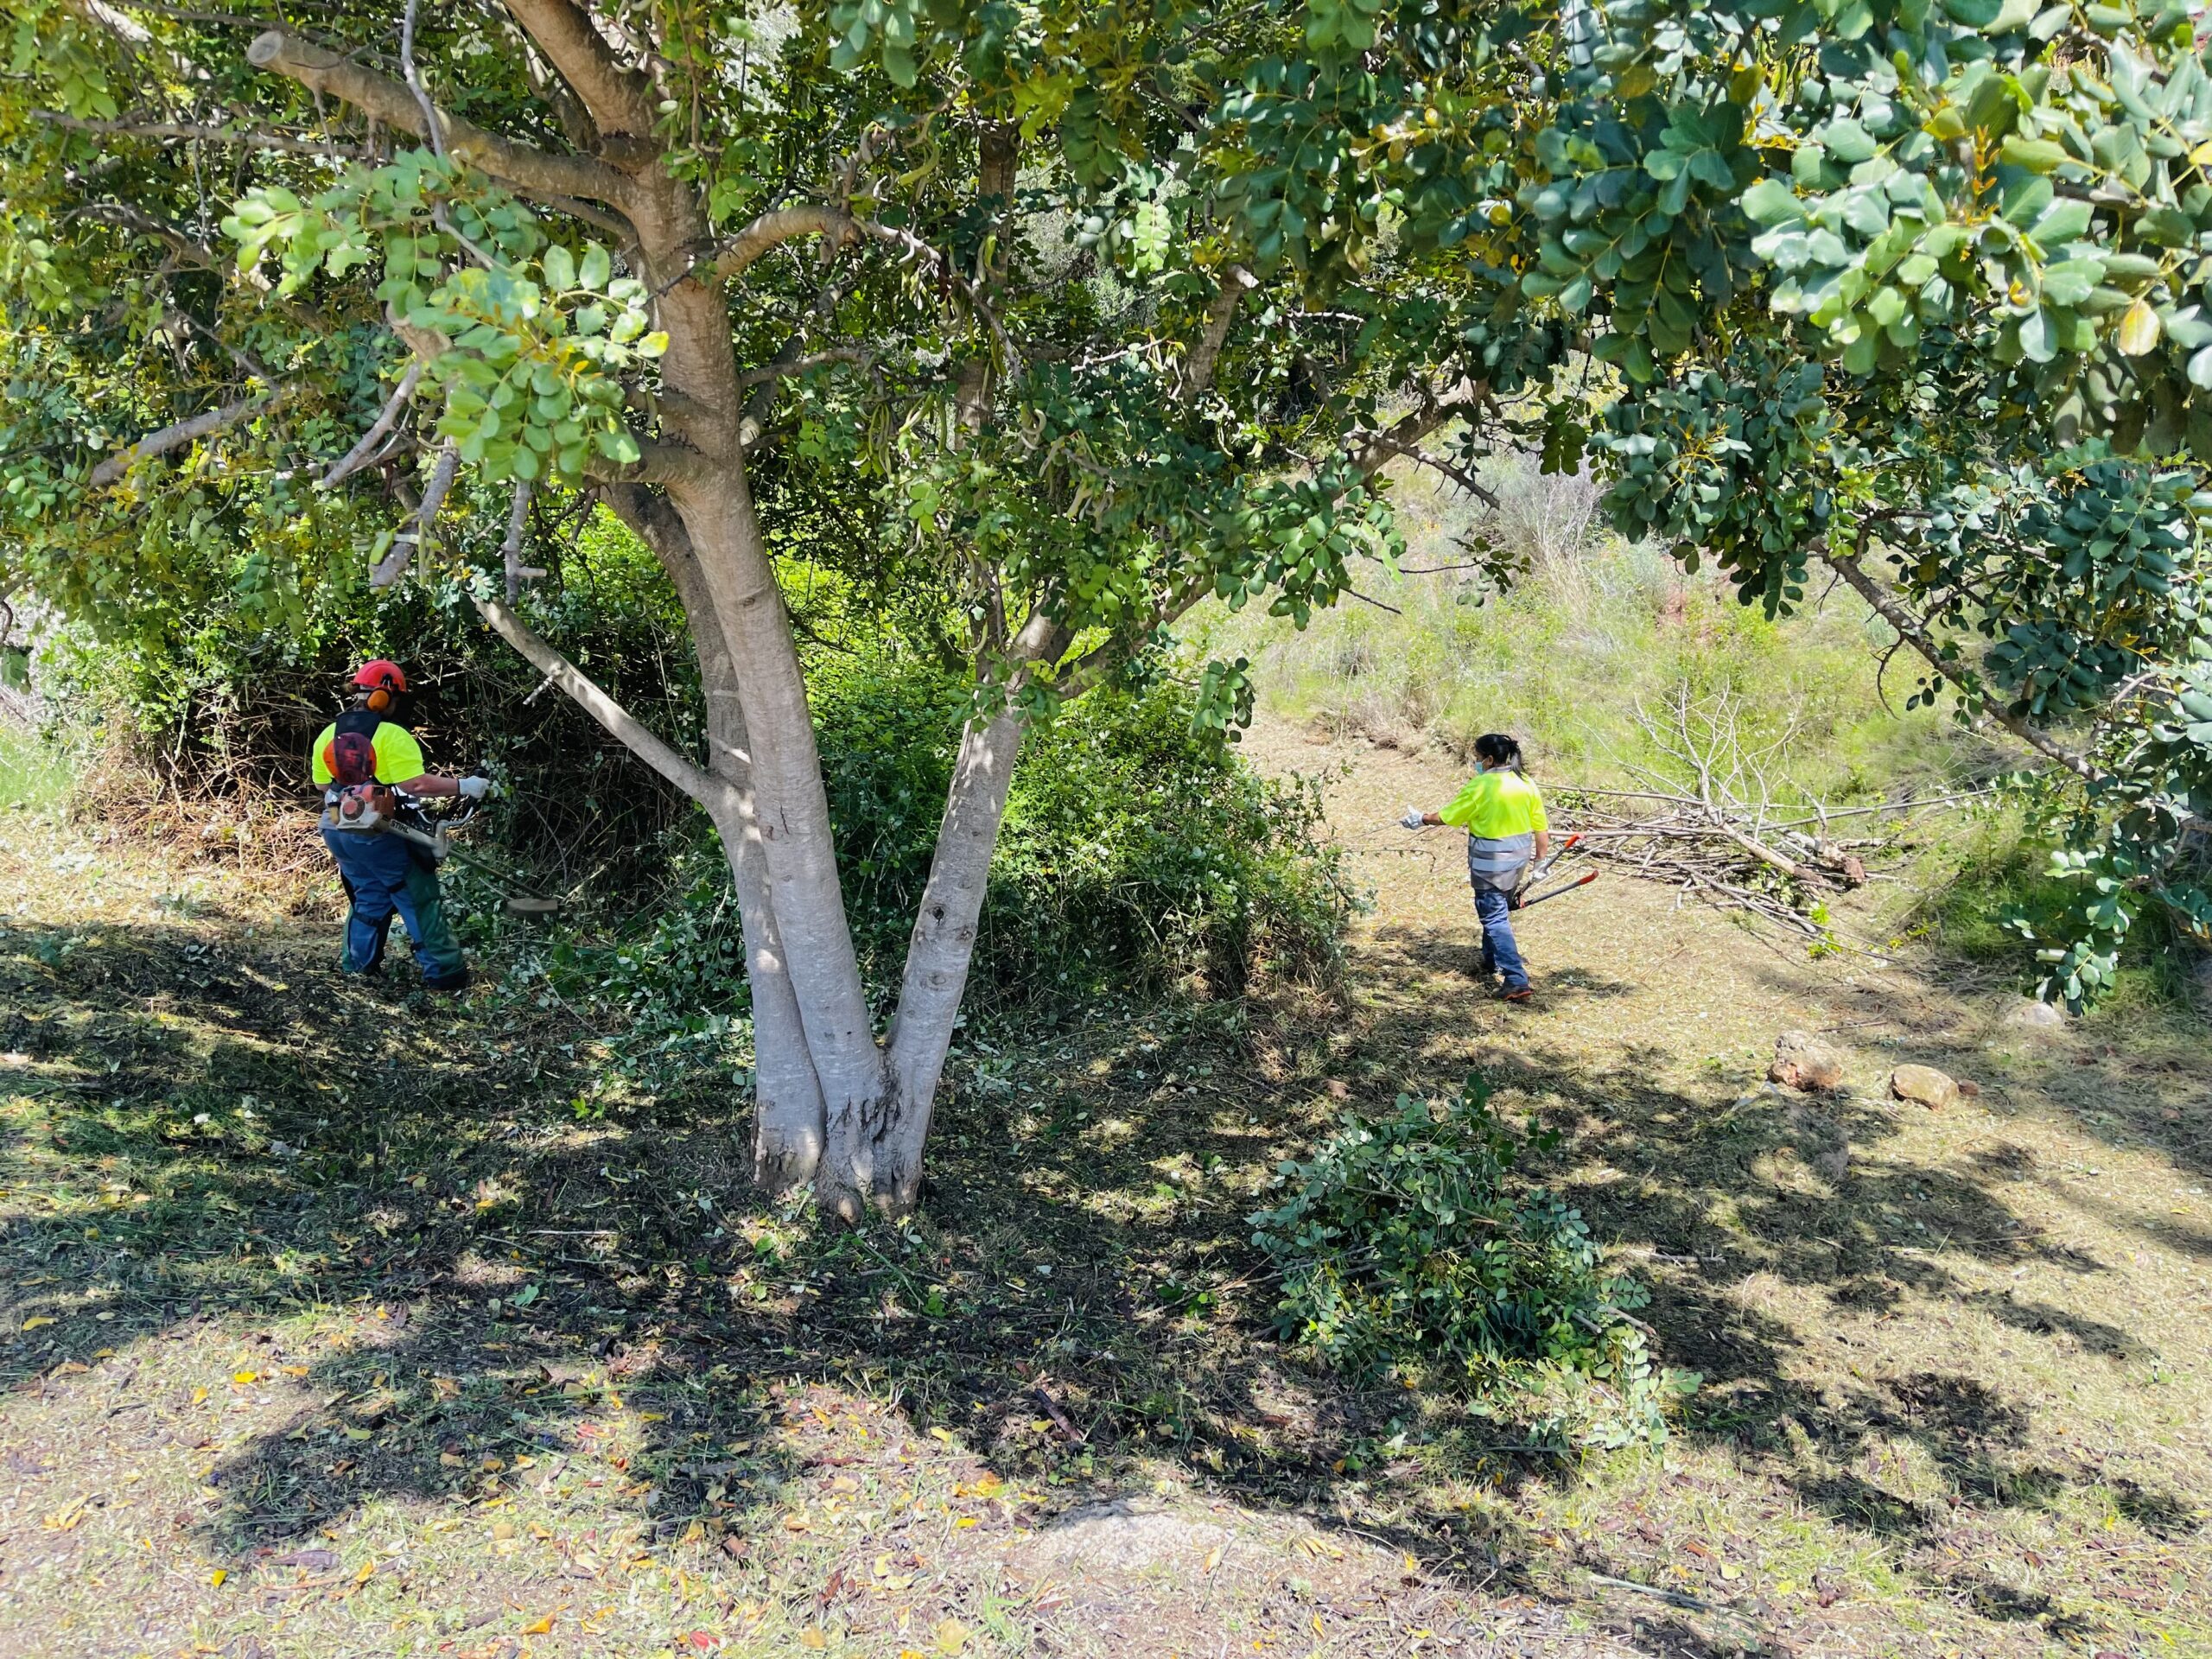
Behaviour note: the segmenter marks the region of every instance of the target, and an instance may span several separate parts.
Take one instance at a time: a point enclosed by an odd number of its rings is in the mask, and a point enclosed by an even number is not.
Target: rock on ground
[[[2008,1029],[2031,1031],[2053,1031],[2063,1029],[2066,1015],[2056,1006],[2034,998],[2023,997],[2016,1001],[2003,1014],[2002,1023]]]
[[[1891,1094],[1897,1099],[1911,1102],[1938,1109],[1955,1104],[1961,1096],[1958,1084],[1948,1074],[1930,1066],[1908,1065],[1896,1067],[1890,1080]]]
[[[1770,1068],[1769,1077],[1775,1082],[1808,1091],[1827,1091],[1839,1088],[1844,1080],[1845,1058],[1836,1046],[1802,1031],[1786,1031],[1777,1038],[1775,1058]]]

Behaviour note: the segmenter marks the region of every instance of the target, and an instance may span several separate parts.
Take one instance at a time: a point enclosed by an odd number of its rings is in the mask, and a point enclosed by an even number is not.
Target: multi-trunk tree
[[[2107,985],[2130,921],[2153,903],[2202,931],[2212,721],[2202,461],[2212,448],[2212,93],[2185,9],[1994,0],[1625,0],[1549,8],[1351,0],[1237,8],[859,0],[754,10],[568,0],[315,9],[310,25],[264,30],[130,0],[21,0],[16,68],[1,86],[9,365],[5,575],[111,626],[180,598],[189,573],[219,569],[276,613],[333,546],[375,581],[467,578],[488,621],[715,820],[730,855],[745,923],[759,1049],[759,1171],[776,1185],[811,1178],[841,1212],[910,1205],[1008,779],[1027,724],[1155,651],[1177,617],[1207,594],[1303,614],[1346,591],[1353,558],[1390,543],[1380,469],[1406,456],[1460,479],[1500,435],[1602,474],[1614,523],[1726,569],[1748,600],[1796,606],[1821,566],[1859,594],[1925,665],[1918,691],[2012,733],[2046,770],[2049,820],[2083,901],[2043,939],[2052,993],[2081,1002]],[[767,528],[781,499],[836,499],[852,545],[810,548],[895,587],[916,634],[968,664],[976,693],[896,1003],[879,1023],[846,930],[798,652]],[[708,703],[705,753],[660,743],[529,628],[530,492],[588,493],[621,515],[664,563],[691,626]],[[1217,718],[1246,693],[1236,664],[1206,676]]]
[[[1352,558],[1391,543],[1376,475],[1451,422],[1479,423],[1522,373],[1442,296],[1379,286],[1354,306],[1312,302],[1273,237],[1243,231],[1243,151],[1214,142],[1221,89],[1299,32],[1268,15],[982,8],[923,41],[880,7],[736,10],[516,0],[504,6],[318,7],[309,24],[252,31],[162,6],[61,2],[31,7],[22,77],[7,92],[10,366],[24,398],[9,438],[18,543],[9,574],[109,625],[181,601],[185,571],[226,570],[279,612],[303,579],[463,580],[487,622],[715,823],[731,863],[746,936],[757,1056],[756,1173],[772,1187],[810,1180],[841,1214],[911,1207],[1013,766],[1029,725],[1158,651],[1176,619],[1208,594],[1305,613],[1344,590]],[[976,691],[896,998],[880,1022],[847,926],[799,652],[762,502],[811,493],[863,506],[853,546],[806,551],[893,577],[915,632],[967,664]],[[664,565],[695,641],[708,715],[705,753],[681,753],[633,718],[529,626],[531,494],[578,491],[617,512]],[[1249,696],[1236,664],[1205,678],[1217,719]],[[1527,367],[1558,349],[1557,330],[1536,328]]]

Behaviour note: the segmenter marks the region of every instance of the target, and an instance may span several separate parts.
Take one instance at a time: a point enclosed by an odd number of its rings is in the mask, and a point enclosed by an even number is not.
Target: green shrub
[[[1104,690],[1073,706],[1024,746],[987,894],[969,984],[984,1011],[1175,987],[1235,995],[1258,972],[1278,982],[1334,982],[1350,904],[1313,789],[1270,781],[1212,736],[1193,731],[1187,693],[1166,684],[1142,694]],[[493,891],[463,867],[448,867],[449,895],[467,945],[477,949],[502,936],[509,995],[584,1014],[602,1033],[599,1091],[581,1110],[643,1097],[718,1099],[751,1063],[741,925],[728,868],[712,829],[698,823],[668,835],[658,893],[623,918],[597,914],[543,933],[500,925]],[[909,665],[849,663],[816,687],[816,717],[849,916],[872,987],[886,998],[894,988],[929,865],[969,697],[957,682]]]
[[[1580,1213],[1540,1189],[1510,1194],[1504,1183],[1522,1148],[1491,1108],[1486,1084],[1471,1076],[1461,1093],[1439,1106],[1402,1094],[1395,1116],[1371,1122],[1351,1115],[1307,1162],[1284,1162],[1274,1184],[1289,1191],[1281,1205],[1253,1214],[1254,1240],[1282,1275],[1275,1317],[1282,1336],[1322,1366],[1360,1379],[1438,1365],[1460,1377],[1481,1413],[1530,1417],[1538,1437],[1588,1447],[1664,1440],[1664,1405],[1695,1387],[1694,1376],[1656,1369],[1632,1311],[1649,1299],[1635,1280],[1608,1274]]]
[[[1235,995],[1255,969],[1281,979],[1328,981],[1340,967],[1340,936],[1351,908],[1335,850],[1323,843],[1319,797],[1309,788],[1267,779],[1212,735],[1193,728],[1189,693],[1165,683],[1142,693],[1105,689],[1072,705],[1024,743],[979,929],[973,985],[1004,1002],[1185,984]],[[897,973],[929,868],[969,698],[958,682],[921,667],[859,663],[816,684],[816,719],[849,912],[868,969],[881,983]]]

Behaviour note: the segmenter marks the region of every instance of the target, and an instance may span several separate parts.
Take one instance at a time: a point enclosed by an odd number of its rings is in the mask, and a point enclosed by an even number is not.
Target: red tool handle
[[[1599,873],[1593,871],[1555,890],[1524,900],[1519,908],[1524,910],[1586,887],[1598,879]]]

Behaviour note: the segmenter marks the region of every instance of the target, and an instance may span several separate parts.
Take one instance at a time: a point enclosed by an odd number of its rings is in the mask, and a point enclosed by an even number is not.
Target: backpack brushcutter
[[[433,817],[424,810],[423,801],[393,787],[378,784],[334,785],[327,793],[323,824],[348,833],[393,835],[421,849],[434,865],[454,858],[488,878],[500,893],[510,915],[540,918],[557,913],[562,901],[521,888],[507,873],[452,844],[451,833],[475,818],[480,807],[474,802],[460,810]]]

